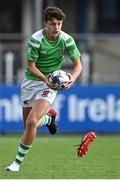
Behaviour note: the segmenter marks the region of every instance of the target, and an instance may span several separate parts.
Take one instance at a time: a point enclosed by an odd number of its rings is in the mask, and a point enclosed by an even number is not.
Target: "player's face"
[[[55,40],[58,36],[60,32],[62,27],[62,22],[64,21],[60,20],[54,19],[53,20],[49,20],[46,22],[45,23],[45,30],[47,37],[51,40]]]

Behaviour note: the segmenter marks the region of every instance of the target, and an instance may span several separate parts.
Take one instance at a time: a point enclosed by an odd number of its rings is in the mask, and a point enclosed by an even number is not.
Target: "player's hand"
[[[71,74],[69,73],[66,74],[69,76],[69,81],[63,85],[62,86],[63,91],[65,89],[71,88],[70,87],[72,86],[74,82],[74,80]]]
[[[48,87],[54,90],[58,90],[57,89],[54,84],[49,82],[49,77],[50,79],[51,74],[49,74],[46,79],[46,81],[45,81]]]

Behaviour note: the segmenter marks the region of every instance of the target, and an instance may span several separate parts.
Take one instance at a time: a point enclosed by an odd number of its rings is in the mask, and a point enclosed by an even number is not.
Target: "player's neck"
[[[50,35],[45,29],[44,31],[45,35],[48,40],[51,41],[57,41],[59,39],[59,35],[57,36],[50,36]]]

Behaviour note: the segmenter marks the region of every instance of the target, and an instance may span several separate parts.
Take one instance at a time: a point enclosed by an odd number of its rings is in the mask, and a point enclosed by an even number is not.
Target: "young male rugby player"
[[[63,89],[70,88],[75,81],[81,73],[82,67],[80,60],[80,53],[72,37],[63,31],[62,30],[62,24],[65,18],[65,15],[62,10],[57,7],[47,7],[44,12],[44,28],[34,33],[31,37],[28,43],[27,58],[27,66],[25,70],[25,77],[22,84],[21,89],[21,96],[23,108],[23,118],[25,129],[22,137],[20,143],[17,154],[14,161],[6,168],[9,171],[16,171],[16,172],[20,170],[20,166],[26,155],[30,149],[36,136],[37,128],[41,126],[46,125],[49,131],[52,135],[56,134],[57,130],[57,126],[55,120],[57,113],[54,109],[50,109],[50,106],[54,100],[56,96],[57,92],[53,84],[49,83],[48,79],[48,75],[54,71],[61,69],[61,66],[64,59],[64,53],[66,52],[71,60],[73,64],[73,70],[71,74],[69,74],[70,79],[68,83],[64,87]]]

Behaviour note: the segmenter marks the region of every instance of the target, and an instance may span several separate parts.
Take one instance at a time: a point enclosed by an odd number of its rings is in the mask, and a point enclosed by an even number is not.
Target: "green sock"
[[[31,147],[31,146],[26,145],[21,142],[20,143],[20,147],[19,145],[18,153],[17,153],[15,161],[19,164],[21,164],[21,163],[24,159],[25,156],[28,152]]]
[[[41,126],[44,125],[48,124],[49,126],[52,120],[51,116],[47,115],[43,115],[45,116],[42,116],[42,121]]]

